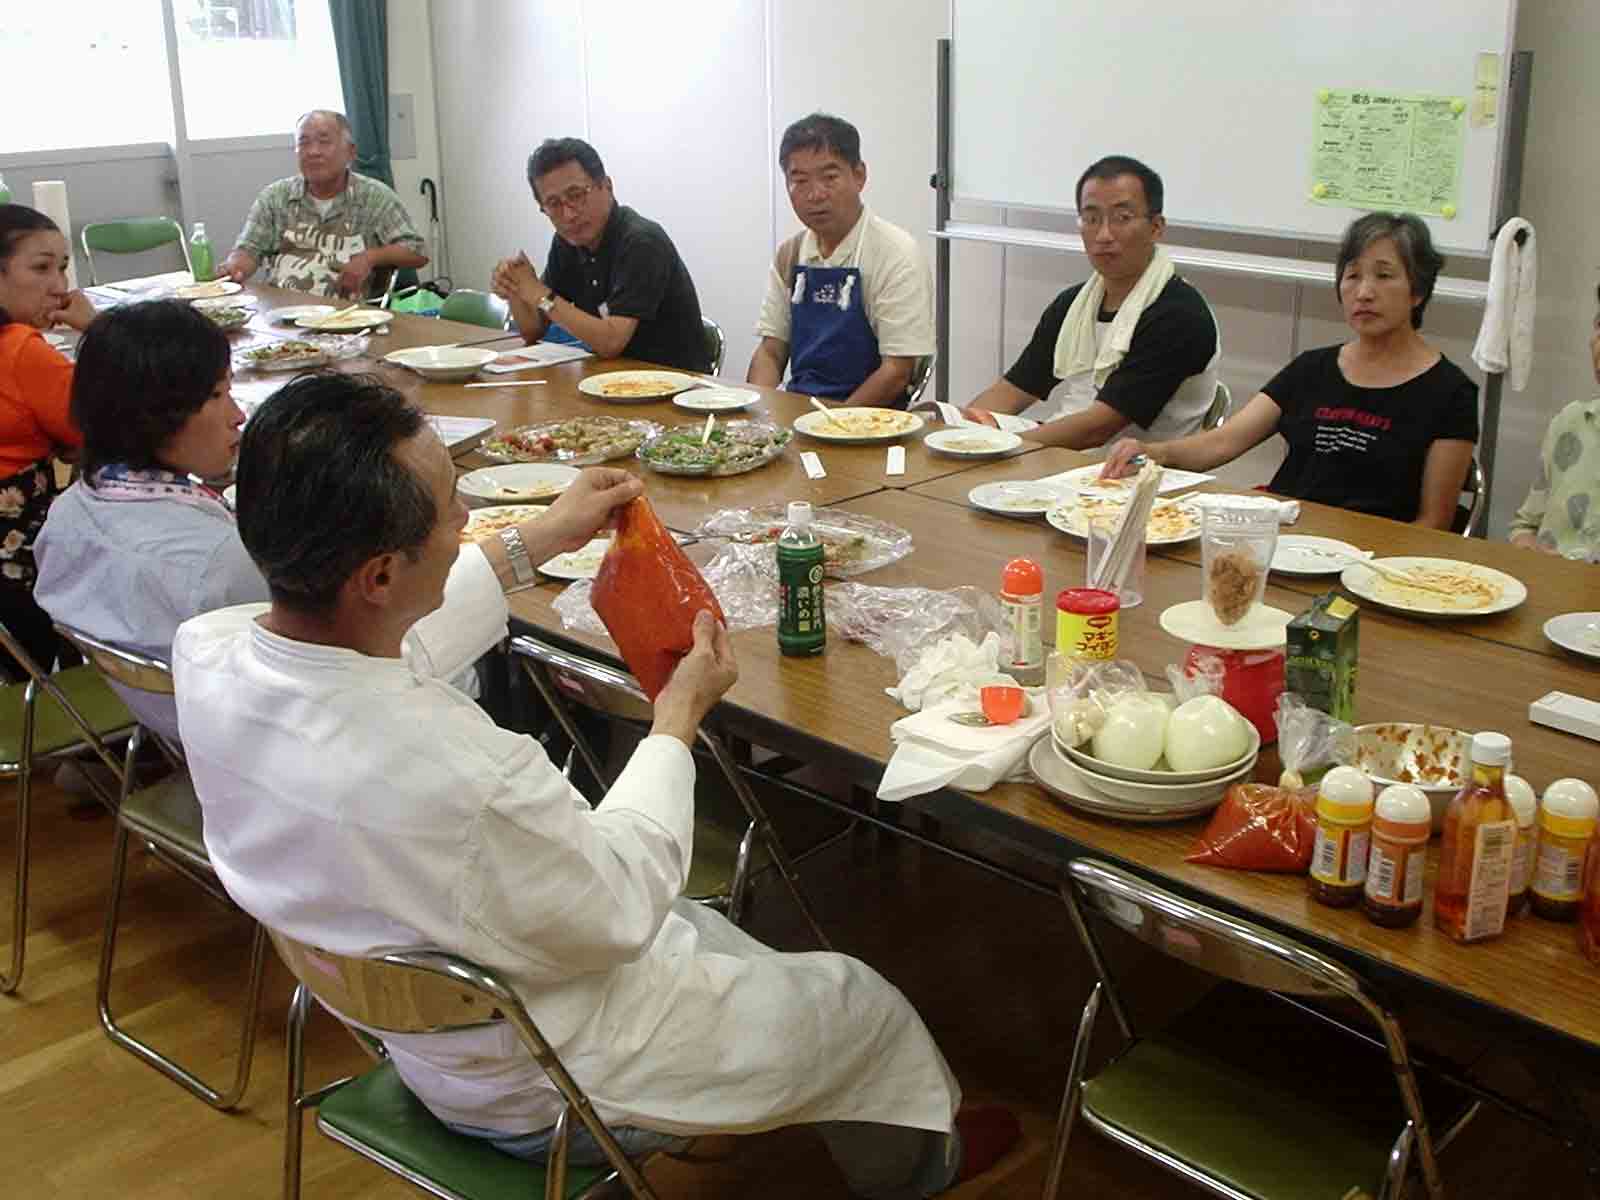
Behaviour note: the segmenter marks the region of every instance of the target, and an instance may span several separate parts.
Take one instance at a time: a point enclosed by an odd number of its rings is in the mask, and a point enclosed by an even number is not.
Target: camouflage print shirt
[[[1600,561],[1600,398],[1570,403],[1552,419],[1543,441],[1538,472],[1526,499],[1511,523],[1510,533],[1531,532],[1545,546],[1554,546],[1564,557]]]
[[[324,215],[299,175],[269,184],[254,201],[236,245],[252,253],[267,270],[267,282],[276,287],[336,296],[338,275],[347,261],[359,252],[399,243],[421,254],[423,244],[397,194],[382,182],[350,171],[346,188],[335,197]]]

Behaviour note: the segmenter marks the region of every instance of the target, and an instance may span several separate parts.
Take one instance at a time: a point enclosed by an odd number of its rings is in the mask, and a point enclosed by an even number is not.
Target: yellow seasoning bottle
[[[1585,860],[1600,812],[1600,801],[1591,785],[1576,779],[1560,779],[1546,787],[1540,812],[1539,835],[1529,901],[1534,914],[1550,920],[1570,921],[1576,918],[1583,896]]]
[[[1537,840],[1537,796],[1530,784],[1520,776],[1508,773],[1505,777],[1505,792],[1517,824],[1507,907],[1507,917],[1518,915],[1527,904],[1527,893],[1532,874],[1534,856]]]
[[[1425,866],[1432,822],[1428,796],[1414,785],[1398,784],[1386,787],[1377,800],[1374,813],[1370,856],[1362,896],[1362,907],[1367,917],[1380,926],[1395,928],[1411,925],[1420,916],[1423,906]]]
[[[1511,751],[1510,738],[1496,732],[1475,733],[1471,747],[1472,777],[1449,802],[1443,829],[1433,905],[1435,926],[1455,941],[1470,942],[1494,937],[1503,932],[1517,825],[1505,795],[1504,778]]]
[[[1327,772],[1319,785],[1316,807],[1317,827],[1309,880],[1309,892],[1313,899],[1334,907],[1348,907],[1359,902],[1367,872],[1373,812],[1373,787],[1367,776],[1354,766],[1338,766]]]

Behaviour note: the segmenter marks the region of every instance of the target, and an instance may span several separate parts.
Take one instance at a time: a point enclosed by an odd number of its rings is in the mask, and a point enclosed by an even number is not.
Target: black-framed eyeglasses
[[[540,212],[550,215],[563,211],[578,211],[587,199],[600,185],[595,182],[584,185],[579,185],[569,188],[563,192],[549,196],[539,201]]]
[[[1107,224],[1115,230],[1124,230],[1137,221],[1145,219],[1151,214],[1136,213],[1130,210],[1117,209],[1108,214],[1095,210],[1079,213],[1079,224],[1083,229],[1096,230]]]

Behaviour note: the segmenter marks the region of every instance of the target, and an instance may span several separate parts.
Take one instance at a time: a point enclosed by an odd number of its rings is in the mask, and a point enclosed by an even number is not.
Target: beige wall
[[[438,184],[440,169],[436,122],[435,89],[429,12],[432,0],[388,0],[388,64],[390,93],[412,94],[417,156],[392,162],[396,190],[417,229],[429,243],[426,252],[435,258],[437,253],[430,233],[428,203],[419,190],[421,179],[431,176]],[[431,278],[436,267],[423,268],[421,278]]]

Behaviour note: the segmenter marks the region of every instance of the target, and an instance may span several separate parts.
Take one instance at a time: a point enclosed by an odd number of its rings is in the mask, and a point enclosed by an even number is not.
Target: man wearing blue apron
[[[847,121],[814,113],[790,126],[781,141],[779,159],[795,214],[806,228],[778,247],[757,328],[761,340],[750,363],[747,380],[849,405],[905,407],[919,360],[933,353],[932,288],[926,262],[913,236],[868,211],[860,198],[866,179],[858,132]]]

